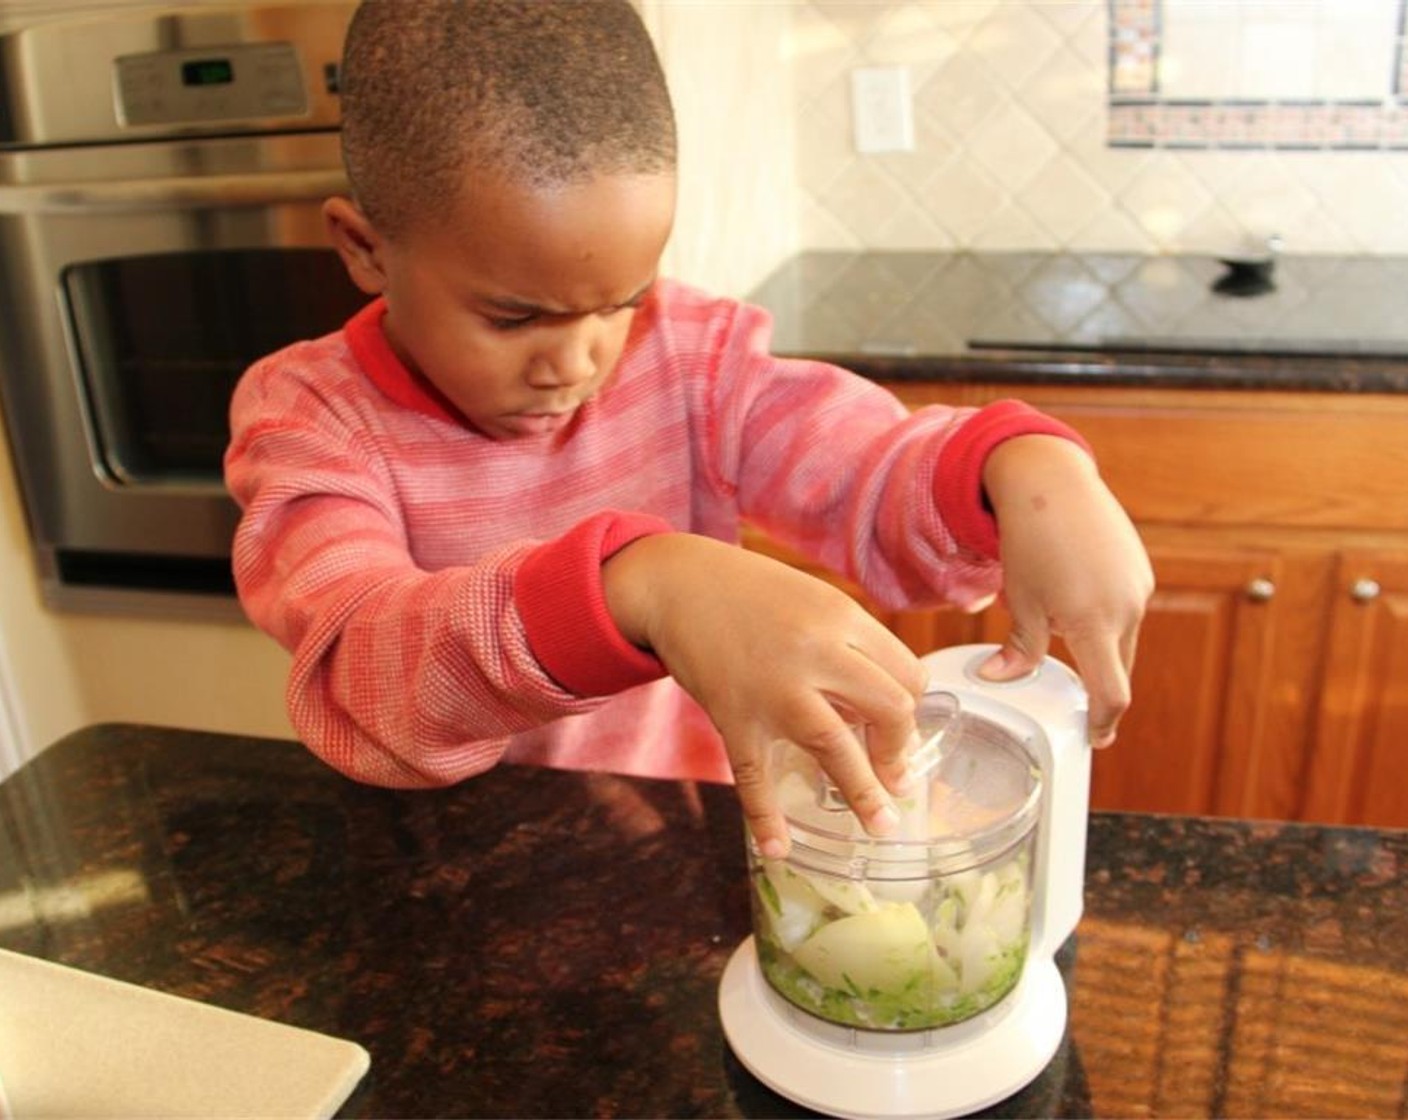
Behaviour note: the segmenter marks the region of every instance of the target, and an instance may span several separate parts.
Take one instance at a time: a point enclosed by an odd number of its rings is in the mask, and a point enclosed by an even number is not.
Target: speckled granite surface
[[[716,1016],[716,986],[729,954],[749,930],[740,822],[731,789],[504,767],[449,791],[396,792],[358,786],[334,774],[296,744],[140,727],[104,726],[71,735],[0,785],[0,945],[136,983],[357,1040],[372,1053],[372,1071],[344,1108],[345,1116],[796,1116],[804,1113],[754,1080],[729,1052]],[[1066,1040],[1046,1073],[993,1114],[1084,1116],[1396,1116],[1408,1109],[1408,833],[1097,813],[1091,820],[1086,917],[1060,957],[1073,1005]]]
[[[809,252],[786,262],[748,298],[774,313],[777,352],[826,357],[872,377],[888,380],[937,380],[1371,392],[1408,392],[1408,258],[1311,256],[1278,258],[1271,267],[1272,290],[1254,295],[1230,295],[1215,289],[1230,270],[1214,257],[1008,252]]]

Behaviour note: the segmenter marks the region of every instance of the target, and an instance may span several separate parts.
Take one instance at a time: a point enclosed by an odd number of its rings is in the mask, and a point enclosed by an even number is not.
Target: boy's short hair
[[[481,168],[537,187],[572,182],[594,175],[673,172],[676,161],[675,123],[666,81],[649,35],[629,0],[363,0],[348,28],[341,75],[343,155],[354,196],[371,221],[391,236],[443,211],[460,195],[469,168]]]

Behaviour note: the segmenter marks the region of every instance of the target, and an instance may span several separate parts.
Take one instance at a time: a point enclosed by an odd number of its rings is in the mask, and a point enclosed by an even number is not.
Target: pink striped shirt
[[[1068,428],[1014,401],[976,411],[931,407],[912,413],[878,385],[826,363],[772,357],[766,312],[661,280],[637,314],[618,370],[563,434],[493,441],[466,423],[434,388],[399,362],[382,332],[383,302],[375,300],[338,332],[289,347],[252,365],[234,394],[225,478],[244,513],[235,540],[233,569],[248,617],[292,653],[287,702],[296,733],[325,762],[357,780],[388,786],[441,786],[480,772],[502,759],[642,775],[728,781],[728,760],[707,717],[650,655],[624,641],[604,607],[600,576],[602,558],[644,533],[679,529],[737,542],[744,519],[862,585],[880,602],[895,606],[971,601],[999,587],[995,526],[983,503],[980,478],[985,455],[1002,439],[1035,431],[1076,437]]]

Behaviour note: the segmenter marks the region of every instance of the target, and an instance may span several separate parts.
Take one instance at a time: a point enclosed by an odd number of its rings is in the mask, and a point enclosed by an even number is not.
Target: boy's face
[[[381,236],[351,200],[334,198],[324,206],[329,229],[354,281],[366,292],[386,297],[385,332],[401,359],[440,390],[476,428],[496,440],[548,434],[565,429],[578,407],[602,389],[620,358],[636,307],[650,291],[673,220],[676,181],[672,175],[603,175],[585,183],[537,188],[501,179],[475,181],[437,223],[429,221],[394,239]]]

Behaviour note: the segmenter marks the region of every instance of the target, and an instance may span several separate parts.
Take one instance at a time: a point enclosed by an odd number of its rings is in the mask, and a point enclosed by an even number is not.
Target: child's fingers
[[[812,730],[792,740],[814,757],[867,832],[875,836],[887,835],[898,825],[898,816],[891,797],[878,778],[861,733],[843,719],[832,704],[819,696],[807,722]],[[865,710],[858,705],[848,704],[848,708],[864,722],[868,718]]]
[[[877,779],[857,733],[825,702],[819,700],[818,721],[806,735],[798,735],[791,741],[814,757],[844,801],[849,805],[868,833],[878,836],[890,834],[899,822],[890,796]],[[746,824],[764,858],[784,858],[789,851],[790,841],[786,820],[778,804],[773,775],[764,761],[765,752],[737,751],[732,765],[735,788]]]
[[[1129,707],[1131,698],[1128,662],[1133,659],[1126,654],[1132,643],[1120,636],[1103,633],[1086,637],[1073,635],[1067,636],[1067,644],[1089,698],[1089,739],[1093,747],[1105,748],[1114,742],[1119,721]]]
[[[855,730],[864,751],[863,761],[888,792],[895,795],[906,795],[910,778],[909,756],[915,745],[915,717],[916,697],[908,688],[886,674],[874,673],[873,680],[858,701],[844,704],[847,713],[854,719]]]
[[[731,761],[735,787],[746,825],[763,856],[770,859],[785,858],[791,845],[785,818],[778,805],[771,774],[765,763],[766,754],[761,751],[746,751]]]
[[[909,774],[908,756],[914,745],[916,704],[927,683],[927,674],[917,657],[891,632],[882,628],[873,639],[854,643],[850,648],[855,657],[850,666],[846,691],[832,701],[863,727],[862,742],[874,773],[890,793],[903,794]]]

